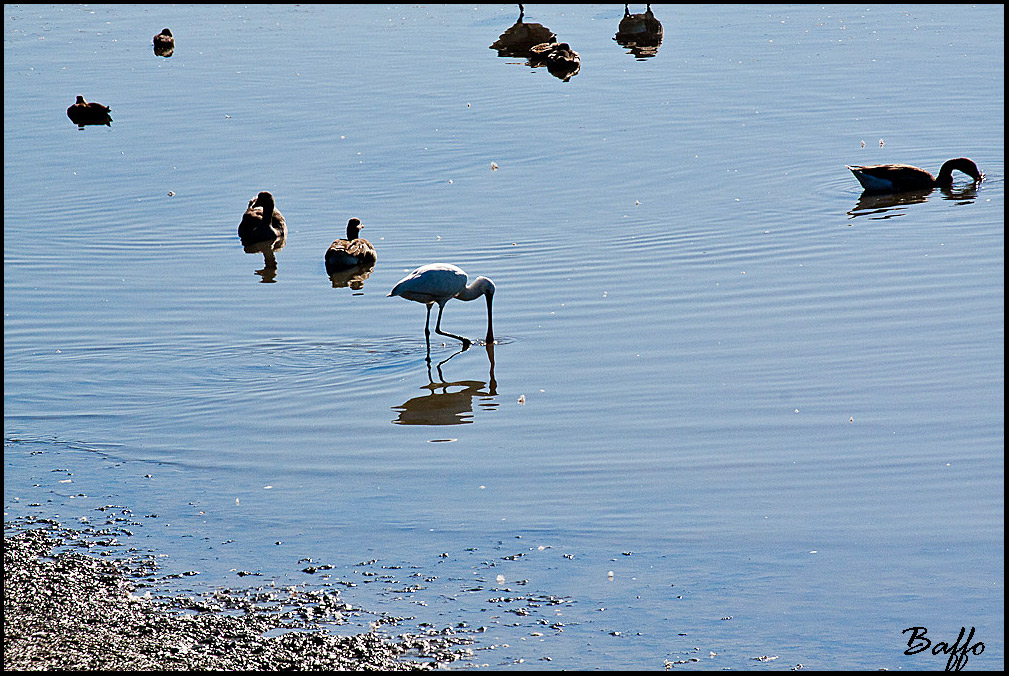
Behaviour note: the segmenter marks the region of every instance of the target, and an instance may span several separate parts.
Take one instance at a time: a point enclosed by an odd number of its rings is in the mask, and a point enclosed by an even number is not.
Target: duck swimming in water
[[[644,14],[630,14],[629,6],[625,3],[625,13],[619,24],[617,33],[613,39],[620,45],[629,49],[632,54],[639,58],[647,58],[655,56],[663,39],[663,27],[660,21],[653,14],[649,3]]]
[[[86,102],[83,96],[79,95],[76,98],[76,103],[67,108],[67,115],[74,123],[81,127],[85,125],[102,125],[111,126],[110,107],[94,102]]]
[[[568,43],[559,43],[550,51],[546,58],[546,63],[548,71],[557,77],[567,80],[573,75],[577,73],[580,68],[580,55],[571,49]]]
[[[957,158],[946,161],[940,169],[938,176],[933,177],[928,171],[908,165],[896,164],[861,166],[848,166],[865,191],[875,193],[890,193],[910,191],[930,190],[937,187],[949,189],[952,185],[952,171],[957,170],[971,176],[975,183],[980,182],[985,177],[973,161],[967,158]]]
[[[325,255],[326,270],[329,274],[338,271],[364,265],[374,265],[377,259],[377,255],[374,246],[367,240],[359,237],[360,231],[363,227],[359,218],[350,218],[347,227],[347,239],[338,239],[331,244]]]
[[[267,191],[262,191],[255,197],[251,199],[238,229],[238,233],[244,246],[261,242],[287,237],[287,227],[283,215],[276,209],[273,195]]]
[[[175,43],[174,38],[170,29],[165,28],[158,34],[154,36],[153,41],[154,50],[155,54],[159,56],[170,57],[174,50]]]
[[[555,38],[551,37],[548,41],[537,44],[529,48],[527,53],[528,61],[528,65],[535,68],[546,65],[547,58],[557,45]]]

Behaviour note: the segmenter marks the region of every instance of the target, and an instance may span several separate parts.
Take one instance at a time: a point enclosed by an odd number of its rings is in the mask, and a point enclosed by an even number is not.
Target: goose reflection
[[[255,271],[255,274],[259,275],[264,283],[272,283],[276,281],[277,269],[277,261],[275,253],[283,249],[286,243],[286,237],[279,237],[273,240],[267,240],[243,245],[244,253],[251,254],[261,253],[264,258],[264,265],[263,269]]]
[[[617,33],[613,39],[637,58],[642,59],[655,57],[663,38],[663,28],[661,22],[653,15],[650,4],[646,5],[646,12],[642,14],[630,14],[629,6],[625,3],[625,13],[619,24]]]
[[[884,220],[904,215],[909,205],[927,202],[935,191],[933,188],[923,190],[881,194],[866,191],[861,194],[855,206],[848,212],[849,220],[866,215],[872,220]],[[958,190],[947,188],[940,188],[939,193],[942,199],[959,202],[965,204],[974,202],[977,196],[977,183]]]
[[[552,43],[556,41],[556,35],[542,24],[534,23],[524,23],[524,6],[519,4],[520,13],[516,23],[506,30],[490,47],[498,52],[499,57],[527,57],[531,48],[542,43]]]
[[[394,424],[435,426],[468,424],[473,422],[474,402],[482,409],[495,409],[499,405],[494,399],[497,395],[497,384],[494,373],[494,344],[487,344],[486,349],[490,366],[488,381],[466,380],[447,382],[443,374],[442,367],[450,360],[465,350],[458,351],[435,366],[438,376],[438,383],[434,379],[432,373],[432,364],[429,355],[427,361],[427,373],[429,383],[419,388],[430,391],[426,395],[415,397],[391,409],[398,412],[398,417],[392,421]]]
[[[364,282],[371,274],[374,269],[374,264],[365,264],[346,269],[333,271],[329,275],[333,288],[349,288],[353,290],[359,290],[363,288]]]

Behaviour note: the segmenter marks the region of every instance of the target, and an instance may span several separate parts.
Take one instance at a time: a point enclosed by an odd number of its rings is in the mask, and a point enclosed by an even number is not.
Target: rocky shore
[[[284,669],[339,670],[431,670],[470,656],[469,639],[449,629],[433,630],[427,635],[406,634],[392,637],[376,629],[350,636],[333,635],[328,629],[345,622],[358,610],[343,601],[336,590],[268,587],[219,590],[197,597],[166,593],[158,589],[153,556],[95,556],[91,551],[122,534],[89,528],[72,528],[52,520],[23,518],[5,522],[4,551],[4,670],[38,670],[61,669],[98,670],[277,670]]]

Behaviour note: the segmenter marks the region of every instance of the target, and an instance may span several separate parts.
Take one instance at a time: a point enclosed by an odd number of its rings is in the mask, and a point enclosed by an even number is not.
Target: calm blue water
[[[360,584],[341,591],[352,603],[433,624],[483,626],[473,664],[526,669],[652,669],[697,657],[676,668],[942,669],[945,655],[906,655],[908,626],[927,626],[929,639],[952,642],[963,625],[985,646],[966,668],[1002,669],[1004,658],[1004,7],[652,6],[665,31],[655,56],[638,56],[614,40],[624,9],[615,5],[527,5],[523,21],[542,24],[581,54],[581,70],[567,81],[488,48],[517,21],[517,6],[4,7],[4,518],[27,513],[100,522],[95,506],[118,504],[148,518],[134,536],[172,571],[198,570],[188,589],[278,581]],[[441,260],[496,281],[494,349],[433,340],[427,364],[421,305],[385,295],[413,267]],[[976,191],[959,175],[954,191],[905,200],[865,200],[845,164],[909,163],[937,172],[943,160],[972,157],[987,175]],[[274,270],[240,245],[235,231],[250,197],[271,190],[290,230]],[[379,261],[359,288],[333,286],[322,256],[352,215],[361,218]],[[486,330],[484,303],[452,301],[445,308],[444,328],[477,339]],[[77,95],[112,106],[112,125],[78,129],[64,113]],[[154,56],[150,37],[168,25],[178,41],[170,59]],[[302,574],[306,559],[335,566],[327,578]]]

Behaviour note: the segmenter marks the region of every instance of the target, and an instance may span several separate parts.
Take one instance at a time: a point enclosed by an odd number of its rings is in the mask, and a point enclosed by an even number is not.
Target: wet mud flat
[[[375,630],[348,636],[334,635],[326,627],[344,623],[359,610],[344,602],[335,590],[269,587],[217,590],[197,597],[158,592],[155,561],[150,555],[96,556],[91,551],[130,535],[113,529],[73,528],[42,517],[21,517],[4,523],[4,669],[147,670],[151,669],[266,670],[292,669],[347,670],[431,670],[470,657],[469,638],[450,629],[431,629],[427,635],[409,634],[390,636]],[[395,625],[397,618],[385,618],[377,624]]]

